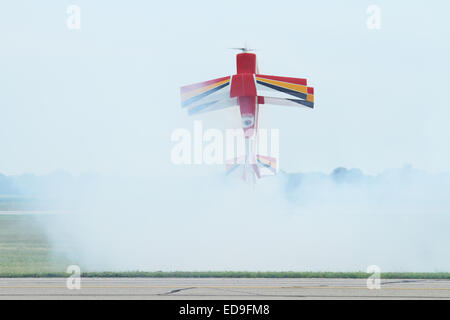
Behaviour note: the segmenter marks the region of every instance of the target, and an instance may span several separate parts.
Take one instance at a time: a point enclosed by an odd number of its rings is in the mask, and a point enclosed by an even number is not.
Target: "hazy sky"
[[[280,128],[282,169],[289,171],[330,171],[338,166],[357,167],[370,174],[407,164],[433,172],[450,171],[448,79],[450,68],[450,3],[443,1],[346,1],[345,5],[334,1],[160,1],[23,1],[16,0],[0,3],[0,172],[8,174],[37,173],[65,170],[73,173],[96,171],[109,174],[136,175],[167,174],[175,169],[170,161],[171,133],[176,128],[192,128],[192,120],[180,109],[179,86],[235,73],[235,52],[226,48],[248,44],[256,49],[261,73],[307,78],[315,88],[316,110],[262,106],[262,126]],[[66,9],[71,3],[81,7],[81,30],[68,30]],[[366,9],[373,3],[381,8],[381,30],[368,30]],[[220,126],[221,112],[203,117],[206,126]]]

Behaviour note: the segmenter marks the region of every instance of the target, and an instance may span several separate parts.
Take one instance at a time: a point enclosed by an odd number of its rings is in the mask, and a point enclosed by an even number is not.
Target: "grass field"
[[[0,277],[67,277],[66,268],[72,263],[65,255],[65,247],[52,247],[42,228],[42,224],[45,224],[45,219],[52,219],[51,215],[40,217],[29,215],[0,214]],[[234,271],[204,271],[190,272],[178,271],[170,272],[154,271],[150,272],[140,271],[106,272],[91,272],[83,273],[83,277],[191,277],[254,278],[367,278],[368,274],[364,272],[256,272]],[[385,279],[450,279],[450,273],[382,273],[381,277]]]
[[[159,271],[151,272],[138,271],[110,272],[106,271],[104,272],[86,272],[82,273],[82,277],[100,278],[318,278],[367,279],[369,274],[362,272],[252,272],[230,271],[210,271],[186,272],[182,271],[164,272]],[[450,279],[450,273],[381,273],[381,279]],[[64,272],[58,272],[16,273],[10,272],[8,273],[0,273],[0,278],[31,277],[66,277],[69,275]]]
[[[29,215],[0,215],[0,274],[26,274],[37,273],[64,272],[68,262],[64,257],[63,252],[59,252],[50,246],[50,244],[35,216]],[[44,217],[39,220],[49,219],[52,217]]]

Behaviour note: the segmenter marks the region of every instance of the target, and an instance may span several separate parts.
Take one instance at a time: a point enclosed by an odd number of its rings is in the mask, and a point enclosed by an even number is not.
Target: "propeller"
[[[245,53],[246,52],[255,51],[255,49],[246,48],[242,47],[244,48],[230,48],[228,49],[236,50],[240,50]]]
[[[255,49],[248,48],[247,43],[245,43],[245,47],[238,47],[228,48],[234,50],[239,50],[243,52],[243,53],[253,51],[255,51]]]

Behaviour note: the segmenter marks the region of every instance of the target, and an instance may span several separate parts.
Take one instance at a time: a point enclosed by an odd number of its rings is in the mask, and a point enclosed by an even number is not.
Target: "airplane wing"
[[[189,115],[194,115],[200,113],[208,112],[235,106],[239,105],[238,104],[237,98],[230,98],[230,76],[220,78],[194,84],[181,87],[180,92],[181,96],[182,108],[187,109]]]
[[[294,106],[303,106],[313,108],[314,106],[314,87],[307,87],[307,80],[298,78],[283,77],[257,74],[255,76],[258,101],[259,104],[268,104]]]

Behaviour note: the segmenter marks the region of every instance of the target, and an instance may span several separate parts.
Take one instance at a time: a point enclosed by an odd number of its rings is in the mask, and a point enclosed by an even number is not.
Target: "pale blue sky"
[[[43,173],[60,170],[76,173],[87,171],[126,175],[166,173],[176,170],[170,162],[171,133],[176,127],[192,128],[192,120],[179,108],[179,86],[235,73],[235,52],[226,48],[248,44],[256,49],[261,73],[307,78],[316,91],[316,110],[269,107],[262,108],[262,126],[280,128],[282,169],[289,171],[332,171],[336,166],[357,167],[368,173],[377,173],[385,169],[409,164],[433,172],[450,171],[448,79],[450,72],[450,27],[448,2],[410,1],[345,1],[284,1],[28,1],[15,1],[0,3],[0,172],[8,174]],[[70,3],[81,6],[81,31],[69,31],[66,26],[66,8]],[[381,30],[368,30],[366,26],[366,9],[371,3],[381,7]],[[219,123],[220,115],[203,117],[206,126]]]

